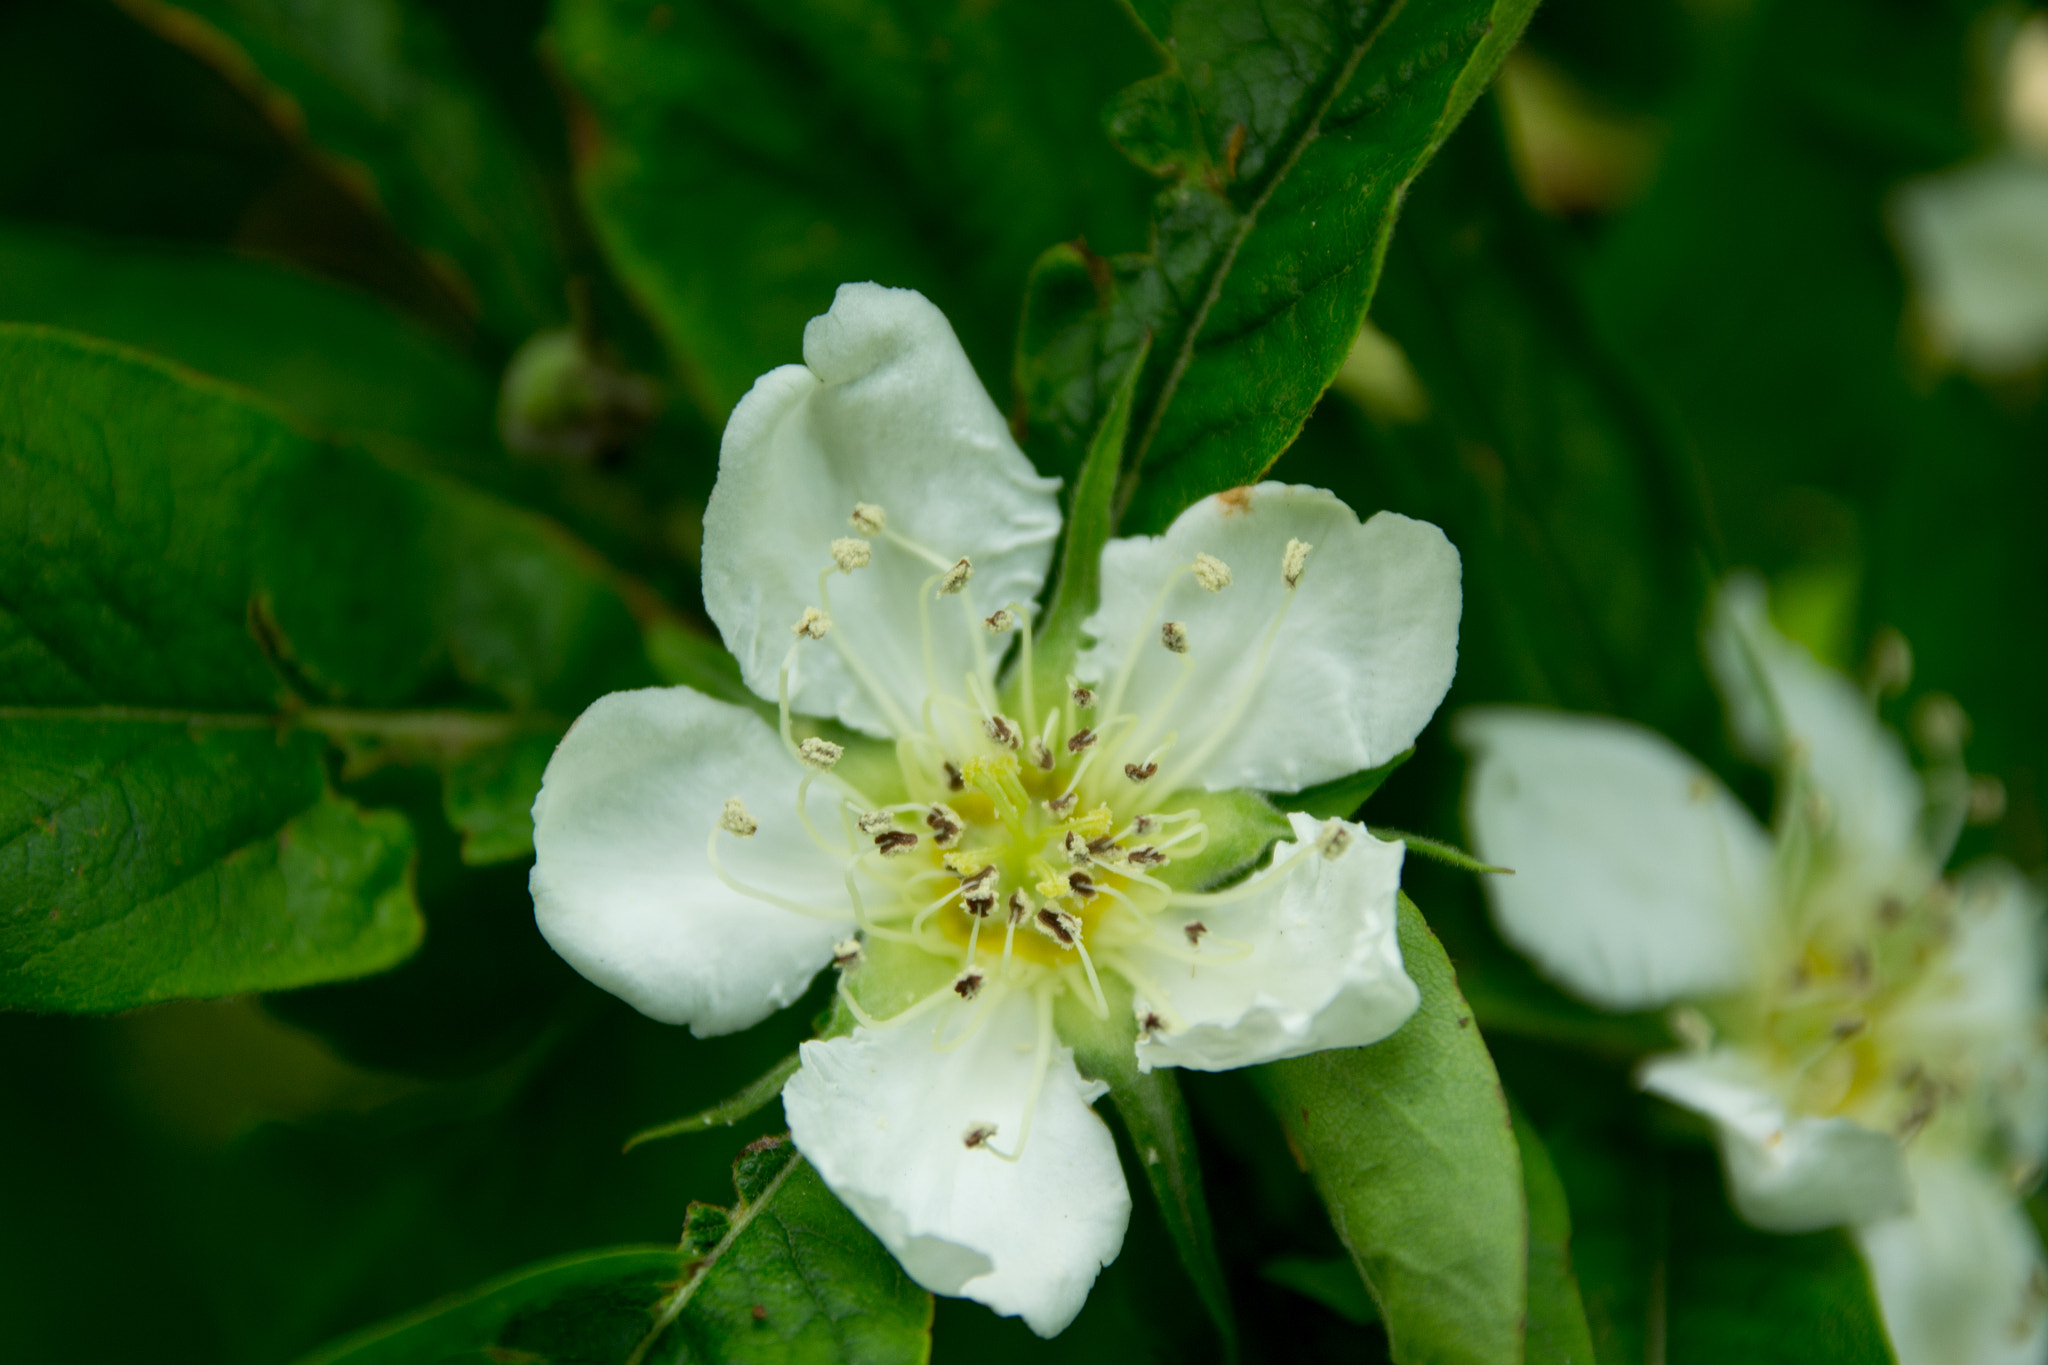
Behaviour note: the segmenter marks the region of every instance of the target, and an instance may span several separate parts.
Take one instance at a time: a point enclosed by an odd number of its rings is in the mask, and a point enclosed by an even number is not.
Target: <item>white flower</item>
[[[533,890],[541,932],[576,969],[653,1017],[708,1035],[744,1028],[791,1001],[836,957],[851,1035],[808,1043],[783,1100],[798,1148],[923,1286],[1020,1316],[1042,1336],[1061,1331],[1120,1247],[1130,1206],[1114,1145],[1055,1018],[1118,1029],[1142,1067],[1230,1068],[1384,1038],[1417,1006],[1394,936],[1402,846],[1298,814],[1265,870],[1219,892],[1184,885],[1211,834],[1198,793],[1241,786],[1284,793],[1382,764],[1408,748],[1449,687],[1461,601],[1458,556],[1435,528],[1384,512],[1363,524],[1327,491],[1267,484],[1201,502],[1160,537],[1114,541],[1103,551],[1101,604],[1065,686],[1034,676],[1035,611],[1060,523],[1054,482],[1035,476],[936,308],[910,291],[850,284],[804,334],[805,362],[765,375],[732,413],[705,522],[705,601],[752,690],[781,704],[781,726],[681,687],[614,694],[590,707],[556,750],[536,804]],[[793,712],[848,726],[829,750],[797,742]],[[720,822],[731,799],[742,803],[749,837]],[[1162,647],[1169,621],[1185,652]]]
[[[1741,576],[1722,589],[1708,629],[1707,650],[1740,749],[1781,771],[1775,834],[1767,833],[1710,773],[1659,735],[1616,720],[1494,709],[1460,716],[1459,739],[1476,754],[1467,809],[1480,856],[1518,870],[1489,884],[1500,932],[1561,984],[1605,1009],[1640,1009],[1687,1002],[1674,1018],[1693,1050],[1649,1059],[1641,1085],[1714,1121],[1735,1207],[1755,1226],[1786,1233],[1849,1223],[1869,1263],[1901,1365],[1980,1365],[2048,1359],[2048,1289],[2040,1247],[2016,1206],[2014,1182],[2031,1180],[2048,1145],[2048,1040],[2044,1040],[2039,895],[2009,867],[1987,864],[1951,881],[1941,873],[1968,803],[1969,782],[1953,750],[1924,784],[1860,691],[1769,627],[1760,581]]]

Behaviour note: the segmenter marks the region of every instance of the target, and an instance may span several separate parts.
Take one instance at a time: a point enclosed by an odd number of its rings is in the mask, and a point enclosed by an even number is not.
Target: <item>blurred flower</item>
[[[1436,528],[1384,512],[1364,523],[1327,491],[1267,484],[1199,502],[1160,537],[1112,541],[1101,553],[1101,601],[1071,675],[1053,687],[1034,673],[1035,606],[1060,526],[1055,482],[1035,476],[937,309],[910,291],[849,284],[805,332],[805,362],[765,374],[732,413],[705,522],[705,600],[751,689],[779,704],[780,724],[682,687],[615,694],[590,707],[556,751],[535,807],[534,899],[542,932],[578,970],[651,1016],[710,1035],[746,1027],[797,998],[820,968],[836,962],[850,1032],[807,1044],[783,1098],[796,1144],[825,1180],[927,1289],[978,1300],[1048,1336],[1066,1327],[1121,1244],[1131,1204],[1113,1143],[1070,1047],[1078,1029],[1132,1050],[1136,1065],[1224,1069],[1378,1040],[1402,1025],[1419,1002],[1395,940],[1401,848],[1350,824],[1297,814],[1267,868],[1220,892],[1187,889],[1241,867],[1265,839],[1205,790],[1294,791],[1385,763],[1410,745],[1449,687],[1461,600],[1458,556]],[[839,723],[799,740],[797,713]],[[1236,851],[1234,866],[1200,858],[1211,844]]]
[[[651,380],[628,371],[604,355],[574,327],[538,332],[521,346],[508,365],[501,383],[498,408],[499,433],[508,448],[520,454],[584,461],[597,459],[629,444],[652,421],[660,406],[660,394]]]
[[[1639,1009],[1685,1002],[1672,1018],[1689,1051],[1649,1059],[1638,1076],[1643,1087],[1713,1120],[1736,1209],[1752,1224],[1781,1233],[1852,1224],[1902,1365],[1967,1365],[2048,1358],[2048,1289],[2039,1242],[2015,1200],[2048,1149],[2048,1038],[2044,1038],[2039,895],[2012,868],[1988,863],[1951,880],[1941,872],[1971,806],[1972,785],[1961,765],[1962,717],[1952,703],[1930,709],[1923,731],[1937,764],[1924,781],[1862,693],[1769,625],[1761,581],[1738,576],[1718,594],[1706,650],[1741,751],[1781,773],[1775,833],[1767,833],[1709,772],[1658,734],[1615,720],[1516,710],[1483,710],[1460,717],[1459,739],[1476,754],[1467,807],[1480,856],[1516,866],[1519,876],[1490,883],[1501,933],[1568,989],[1607,1009]]]

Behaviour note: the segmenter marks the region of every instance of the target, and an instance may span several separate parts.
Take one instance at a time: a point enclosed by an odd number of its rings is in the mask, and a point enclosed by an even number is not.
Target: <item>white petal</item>
[[[1769,621],[1764,583],[1753,574],[1736,574],[1724,584],[1711,609],[1705,640],[1708,662],[1723,695],[1738,747],[1756,762],[1778,765],[1795,741],[1816,787],[1828,801],[1838,830],[1873,883],[1909,862],[1917,852],[1924,791],[1897,735],[1879,721],[1873,706],[1847,677],[1819,663],[1803,646],[1780,635]]]
[[[1352,839],[1342,855],[1329,860],[1314,848],[1321,821],[1297,812],[1290,816],[1296,840],[1275,846],[1273,867],[1256,878],[1263,890],[1235,901],[1169,914],[1156,944],[1123,950],[1147,983],[1136,985],[1135,1006],[1141,1019],[1151,1010],[1168,1025],[1140,1037],[1135,1047],[1141,1071],[1167,1065],[1209,1071],[1228,1070],[1332,1048],[1364,1046],[1394,1033],[1416,1011],[1420,993],[1403,968],[1396,932],[1396,903],[1404,846],[1380,841],[1358,825],[1344,825]],[[1199,918],[1208,931],[1197,954],[1216,957],[1206,966],[1188,963],[1185,924]]]
[[[797,619],[819,601],[818,574],[832,564],[831,541],[856,534],[848,519],[858,501],[882,507],[888,533],[899,533],[947,560],[970,557],[974,573],[967,592],[930,604],[937,686],[954,693],[975,659],[979,612],[1036,598],[1060,527],[1055,481],[1038,477],[1015,443],[940,311],[914,291],[850,283],[841,287],[830,310],[806,326],[803,365],[784,366],[762,377],[736,407],[723,434],[719,474],[704,517],[703,588],[707,608],[755,693],[773,699]],[[872,564],[829,581],[833,637],[806,643],[793,685],[792,706],[879,735],[917,727],[927,685],[917,590],[937,570],[884,537],[874,537]],[[855,651],[874,683],[871,690],[841,658],[841,645]]]
[[[1361,525],[1352,510],[1324,489],[1267,483],[1202,500],[1181,514],[1163,536],[1113,540],[1103,551],[1101,607],[1083,626],[1096,642],[1081,657],[1079,673],[1090,680],[1113,680],[1135,653],[1136,662],[1121,707],[1151,722],[1156,736],[1178,732],[1160,781],[1171,785],[1292,791],[1383,764],[1411,745],[1446,693],[1455,670],[1462,588],[1459,555],[1436,527],[1383,511]],[[1160,589],[1201,552],[1227,563],[1235,581],[1219,593],[1207,592],[1192,575],[1181,574],[1155,615]],[[1314,546],[1291,607],[1280,567],[1291,538]],[[1185,623],[1190,648],[1184,657],[1162,647],[1158,633],[1164,620]],[[1284,606],[1287,613],[1266,657],[1261,650]],[[1184,659],[1194,674],[1177,690]]]
[[[614,693],[599,699],[580,717],[552,755],[533,809],[536,860],[530,881],[539,928],[554,949],[588,979],[662,1022],[688,1024],[699,1037],[743,1029],[798,998],[852,923],[809,918],[740,894],[717,876],[707,855],[709,837],[728,798],[741,797],[760,828],[752,838],[719,837],[720,860],[741,883],[819,910],[844,912],[846,897],[840,864],[810,840],[797,815],[796,794],[802,771],[766,723],[750,711],[677,687]],[[819,785],[808,798],[813,820],[821,830],[838,830],[834,800]]]
[[[1916,1199],[1912,1213],[1858,1227],[1856,1237],[1871,1274],[1899,1365],[2039,1365],[2048,1358],[2048,1273],[2038,1236],[2006,1185],[1965,1161],[1916,1157],[1911,1164]]]
[[[1480,858],[1514,869],[1514,875],[1489,877],[1486,883],[1501,934],[1564,986],[1604,1009],[1639,1009],[1744,986],[1754,979],[1771,857],[1768,838],[1754,819],[1706,769],[1654,731],[1612,719],[1517,709],[1484,709],[1460,714],[1456,737],[1476,758],[1467,788],[1467,818]]]
[[[914,1280],[934,1293],[977,1300],[1005,1316],[1020,1316],[1039,1336],[1056,1336],[1079,1312],[1096,1277],[1120,1251],[1132,1206],[1109,1130],[1089,1106],[1107,1087],[1081,1079],[1068,1048],[1055,1046],[1022,1156],[1015,1163],[965,1144],[965,1134],[976,1125],[995,1124],[991,1147],[1014,1152],[1033,1071],[1037,1028],[1030,996],[1010,990],[987,1004],[990,1014],[967,1043],[948,1053],[934,1050],[934,1028],[920,1020],[891,1030],[856,1029],[850,1037],[803,1044],[800,1070],[783,1091],[784,1108],[795,1142],[830,1187],[897,1257]],[[976,1004],[948,1004],[937,1011],[948,1036],[971,1018]]]
[[[1748,1058],[1728,1048],[1704,1054],[1676,1054],[1650,1059],[1638,1079],[1643,1088],[1714,1120],[1733,1205],[1748,1222],[1767,1231],[1792,1233],[1891,1216],[1910,1206],[1911,1194],[1902,1149],[1893,1137],[1844,1118],[1792,1117],[1773,1092],[1764,1073]]]
[[[1938,347],[1969,365],[1994,374],[2023,370],[2048,352],[2048,193],[2048,166],[2033,158],[2008,154],[1904,185],[1895,197],[1892,214],[1924,315]]]

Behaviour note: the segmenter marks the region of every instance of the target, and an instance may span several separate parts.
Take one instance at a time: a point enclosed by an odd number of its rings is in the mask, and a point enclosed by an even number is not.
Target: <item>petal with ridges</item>
[[[1107,1087],[1081,1079],[1069,1048],[1054,1046],[1023,1153],[1015,1162],[966,1144],[965,1135],[979,1125],[995,1125],[989,1147],[1014,1151],[1034,1066],[1038,1030],[1032,997],[1019,990],[972,1004],[951,1002],[898,1028],[856,1028],[850,1037],[804,1043],[801,1069],[784,1090],[784,1108],[795,1142],[830,1187],[897,1257],[911,1277],[932,1292],[976,1300],[1005,1316],[1019,1316],[1043,1338],[1059,1334],[1079,1312],[1101,1268],[1112,1262],[1121,1248],[1132,1206],[1111,1135],[1090,1105]],[[951,1038],[984,1006],[989,1013],[966,1043],[946,1053],[935,1049],[935,1028]]]
[[[1643,1088],[1714,1120],[1733,1205],[1751,1225],[1773,1232],[1794,1233],[1891,1216],[1909,1207],[1912,1197],[1901,1145],[1891,1136],[1845,1118],[1794,1117],[1788,1113],[1752,1060],[1726,1048],[1703,1054],[1676,1054],[1650,1059],[1638,1078]]]
[[[806,644],[793,686],[792,706],[880,736],[916,727],[928,691],[960,692],[962,674],[975,665],[979,616],[1011,602],[1030,603],[1041,589],[1060,526],[1055,480],[1037,477],[981,385],[942,313],[915,291],[849,283],[805,330],[803,363],[765,374],[735,408],[723,435],[719,473],[704,519],[703,584],[706,606],[755,693],[773,699],[795,624],[806,607],[820,606],[817,575],[832,564],[831,541],[859,534],[847,521],[857,501],[877,505],[886,513],[886,533],[901,534],[948,561],[970,557],[974,573],[967,592],[930,604],[934,669],[926,674],[918,588],[938,570],[884,536],[872,537],[872,563],[829,581],[833,639]],[[842,645],[857,654],[869,683],[842,657]]]
[[[678,686],[609,694],[587,709],[554,751],[533,809],[536,858],[530,881],[538,926],[553,948],[583,975],[659,1021],[688,1025],[701,1037],[745,1028],[798,998],[852,924],[805,917],[738,893],[718,877],[708,857],[708,840],[728,797],[740,796],[760,828],[750,839],[720,835],[720,857],[729,873],[747,885],[827,912],[847,906],[841,864],[812,841],[797,816],[796,796],[802,770],[767,724],[752,712]],[[809,797],[812,819],[824,831],[837,831],[836,800],[818,783]]]
[[[1162,763],[1166,786],[1293,791],[1379,766],[1408,748],[1440,704],[1455,672],[1462,593],[1459,555],[1435,526],[1383,511],[1361,525],[1352,510],[1324,489],[1267,483],[1203,499],[1183,513],[1162,536],[1113,540],[1103,551],[1101,607],[1083,626],[1095,643],[1082,654],[1078,672],[1109,687],[1136,652],[1121,708],[1139,715],[1153,737],[1178,734]],[[1217,557],[1231,570],[1231,585],[1213,594],[1186,572],[1198,553]],[[1300,586],[1290,593],[1280,571],[1290,539],[1312,545]],[[1163,621],[1184,622],[1189,644],[1185,656],[1163,649],[1158,635]],[[1284,607],[1286,615],[1266,652],[1265,641]],[[1183,663],[1195,673],[1179,687]]]
[[[1475,756],[1466,797],[1467,818],[1480,858],[1515,871],[1486,881],[1497,923],[1504,937],[1564,986],[1604,1009],[1639,1009],[1744,986],[1754,979],[1767,904],[1771,850],[1757,822],[1706,769],[1652,730],[1610,719],[1522,709],[1487,709],[1464,712],[1456,719],[1456,738]]]
[[[1168,914],[1154,941],[1120,950],[1144,982],[1136,987],[1135,1007],[1141,1020],[1153,1012],[1162,1018],[1135,1043],[1140,1070],[1163,1066],[1219,1071],[1379,1041],[1403,1025],[1419,1005],[1419,990],[1404,971],[1395,930],[1403,845],[1379,841],[1358,825],[1344,824],[1351,842],[1335,860],[1314,849],[1322,823],[1303,813],[1290,815],[1296,841],[1276,845],[1273,868],[1257,875],[1260,891],[1229,902]],[[1198,917],[1207,931],[1201,941],[1217,958],[1211,965],[1189,965],[1184,925]]]

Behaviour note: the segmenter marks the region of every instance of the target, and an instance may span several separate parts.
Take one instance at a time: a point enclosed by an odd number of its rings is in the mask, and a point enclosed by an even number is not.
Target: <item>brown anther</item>
[[[1030,761],[1042,771],[1050,771],[1054,768],[1056,761],[1055,755],[1042,739],[1033,739],[1028,754]]]
[[[1209,932],[1207,926],[1201,920],[1195,920],[1187,924],[1184,929],[1185,936],[1191,946],[1198,946],[1201,941]]]
[[[1072,894],[1083,900],[1091,899],[1099,893],[1091,877],[1082,872],[1077,871],[1070,874],[1069,883]]]
[[[1089,861],[1089,851],[1087,841],[1077,832],[1069,830],[1062,840],[1062,846],[1070,862],[1076,865],[1084,864]]]
[[[1089,841],[1086,846],[1089,854],[1097,858],[1115,849],[1116,845],[1115,835],[1106,835]]]
[[[1167,855],[1154,847],[1148,845],[1131,848],[1126,855],[1128,861],[1134,865],[1143,866],[1152,866],[1165,864],[1169,860]]]
[[[952,988],[957,995],[964,1000],[972,1000],[979,994],[985,979],[984,974],[979,970],[971,968],[961,973],[954,981]]]
[[[1148,780],[1158,772],[1158,762],[1147,762],[1143,764],[1129,763],[1124,764],[1124,772],[1128,779],[1135,783],[1142,783]]]
[[[933,803],[926,812],[925,823],[933,832],[934,841],[940,849],[950,849],[956,844],[963,829],[963,822],[960,816],[942,803]]]
[[[1098,737],[1093,729],[1084,727],[1070,736],[1066,742],[1066,747],[1069,752],[1077,754],[1093,746],[1096,742]]]
[[[996,875],[996,868],[990,863],[961,878],[963,888],[970,890],[982,887],[986,883],[990,882]]]
[[[984,628],[991,634],[1008,633],[1016,628],[1016,614],[1007,608],[1001,608],[983,619]]]
[[[1076,685],[1071,690],[1071,696],[1077,708],[1083,710],[1090,709],[1095,705],[1096,695],[1093,689],[1083,685]]]
[[[1023,923],[1030,913],[1030,904],[1021,891],[1012,892],[1007,902],[1008,924],[1015,925]]]
[[[943,766],[947,779],[949,789],[956,792],[964,790],[965,786],[964,777],[959,767],[951,761],[945,761]]]
[[[1131,827],[1132,833],[1139,836],[1149,834],[1156,827],[1157,821],[1150,815],[1140,815],[1133,820]]]
[[[975,1123],[968,1128],[963,1137],[964,1144],[969,1150],[984,1147],[997,1133],[997,1125],[990,1123]]]
[[[1151,1011],[1147,1011],[1140,1021],[1140,1028],[1145,1035],[1150,1036],[1160,1032],[1164,1027],[1164,1021],[1158,1013]]]
[[[984,722],[984,730],[992,741],[1003,747],[1014,750],[1018,747],[1020,740],[1019,732],[1014,722],[999,713],[986,718]]]
[[[963,895],[962,902],[964,911],[974,918],[985,920],[992,915],[996,901],[995,888],[990,888],[969,892]]]
[[[876,836],[874,842],[879,851],[885,856],[897,856],[907,852],[918,844],[918,836],[907,831],[890,830]]]
[[[1063,817],[1076,803],[1077,797],[1075,793],[1070,792],[1046,800],[1045,805],[1049,813],[1057,817]]]
[[[1175,654],[1183,655],[1187,653],[1189,647],[1187,631],[1184,623],[1176,621],[1166,621],[1161,628],[1161,643],[1169,651]]]
[[[858,939],[848,939],[835,945],[833,961],[834,966],[843,969],[849,968],[859,963],[864,958],[864,948]]]
[[[1080,932],[1080,920],[1070,913],[1048,906],[1040,909],[1035,916],[1034,925],[1042,933],[1051,938],[1063,948],[1072,948],[1078,943]]]

